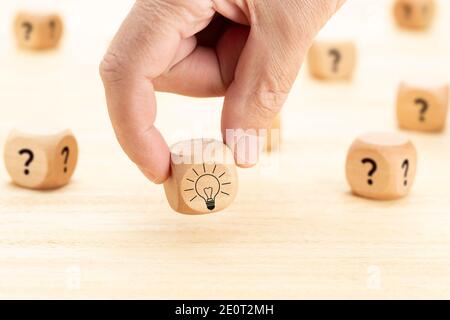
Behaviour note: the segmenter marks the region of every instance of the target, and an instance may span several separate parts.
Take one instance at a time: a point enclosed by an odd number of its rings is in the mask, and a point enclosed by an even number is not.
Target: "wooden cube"
[[[396,0],[394,6],[394,16],[397,23],[400,27],[419,30],[428,28],[431,24],[435,15],[435,9],[436,5],[434,0]]]
[[[33,189],[54,189],[66,185],[69,181],[74,172],[77,163],[78,153],[78,149],[76,139],[69,129],[57,134],[47,135],[40,135],[26,134],[14,129],[9,136],[5,145],[4,157],[6,168],[14,183],[22,187]]]
[[[353,76],[355,70],[357,58],[357,50],[355,44],[352,42],[334,42],[316,41],[312,46],[308,53],[309,69],[312,76],[324,80],[350,80]]]
[[[61,18],[56,14],[44,14],[22,11],[17,14],[15,20],[15,34],[18,46],[25,49],[40,50],[53,48],[58,46],[63,32],[63,23]]]
[[[267,130],[266,145],[266,150],[268,153],[280,150],[281,148],[281,114],[278,114],[273,123],[271,129]]]
[[[171,208],[180,213],[192,215],[213,213],[224,209],[232,203],[236,195],[238,186],[237,174],[233,155],[230,149],[221,142],[213,140],[198,139],[178,143],[171,147],[171,177],[164,183],[165,193]]]
[[[414,182],[416,173],[417,161],[417,155],[416,150],[411,141],[404,136],[392,133],[370,133],[361,136],[356,139],[352,145],[348,153],[346,165],[346,175],[349,183],[354,194],[360,196],[371,199],[384,200],[398,199],[408,194]]]
[[[444,130],[447,120],[449,96],[449,89],[448,85],[432,87],[428,87],[402,83],[399,88],[397,103],[397,115],[399,126],[404,129],[433,132],[438,132]]]

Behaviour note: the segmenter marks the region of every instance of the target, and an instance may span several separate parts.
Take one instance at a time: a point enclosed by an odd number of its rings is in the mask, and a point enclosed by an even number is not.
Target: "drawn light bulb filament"
[[[207,207],[209,210],[213,210],[215,207],[215,200],[213,197],[213,189],[212,187],[208,187],[203,189],[206,196],[206,203]]]

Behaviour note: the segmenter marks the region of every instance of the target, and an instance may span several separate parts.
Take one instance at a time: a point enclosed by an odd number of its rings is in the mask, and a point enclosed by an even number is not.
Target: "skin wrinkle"
[[[260,70],[255,78],[254,85],[251,95],[245,97],[248,103],[253,103],[255,107],[248,110],[258,118],[263,118],[265,123],[270,123],[272,118],[276,116],[287,97],[287,94],[297,73],[293,67],[294,73],[281,65],[287,61],[293,61],[288,52],[295,52],[295,49],[285,50],[285,43],[294,44],[301,42],[291,33],[280,34],[279,30],[283,30],[286,25],[286,20],[278,18],[286,16],[284,7],[275,7],[276,12],[269,12],[266,6],[257,6],[252,2],[250,7],[252,26],[252,35],[257,41],[260,48],[258,54],[264,56],[260,60],[271,61],[267,64],[269,67]],[[265,24],[258,24],[260,20],[265,21]],[[279,17],[275,20],[273,17]],[[288,27],[287,30],[293,29]],[[292,25],[289,22],[288,26]],[[270,39],[273,41],[266,41]]]
[[[214,47],[214,53],[215,53],[217,57],[217,62],[220,70],[219,74],[220,72],[221,87],[217,91],[218,95],[216,96],[223,96],[225,93],[228,86],[228,83],[225,82],[223,71],[223,66],[220,57],[219,59],[219,54],[217,50],[217,47]]]
[[[150,47],[152,43],[151,39],[144,35],[146,28],[150,27],[155,28],[159,25],[158,20],[153,21],[152,16],[164,16],[164,10],[147,5],[144,5],[145,1],[138,1],[136,4],[145,8],[145,12],[151,12],[150,18],[142,14],[136,14],[135,18],[137,25],[142,25],[147,27],[140,28],[136,28],[133,33],[136,36],[125,36],[119,33],[119,42],[121,43],[121,47],[124,46],[129,50],[122,50],[116,47],[114,41],[111,47],[102,64],[103,68],[103,72],[107,78],[109,73],[113,71],[117,74],[121,74],[123,76],[128,75],[132,78],[134,73],[141,73],[140,68],[134,68],[140,65],[139,61],[151,61],[156,59],[150,55],[145,48]],[[164,36],[163,30],[157,30]],[[147,78],[151,79],[154,77],[146,75]],[[140,42],[140,46],[136,44]],[[132,51],[128,49],[132,47]],[[133,10],[140,11],[133,8]],[[136,24],[132,27],[135,28]]]
[[[214,9],[218,12],[237,23],[245,25],[250,25],[250,12],[248,8],[247,2],[244,0],[236,0],[232,1],[228,0],[212,0]]]
[[[226,90],[229,86],[234,80],[236,65],[240,57],[236,56],[232,66],[229,67],[230,61],[225,60],[225,57],[221,57],[222,46],[234,46],[237,54],[241,53],[249,34],[249,28],[245,26],[241,26],[237,24],[235,24],[226,29],[223,36],[214,48],[218,58],[219,64],[220,62],[221,75],[223,86],[223,92],[222,96],[226,94]]]
[[[194,29],[202,29],[210,22],[215,12],[213,8],[213,4],[211,0],[154,0],[155,2],[152,6],[154,9],[163,8],[170,14],[166,15],[161,14],[157,17],[164,17],[164,20],[173,21],[174,23],[173,27],[178,30],[182,39],[186,39],[193,35],[189,30],[186,30],[179,26],[187,25],[194,26]],[[171,19],[169,18],[176,16],[176,19]],[[204,2],[204,6],[200,4]],[[179,22],[183,20],[183,24]],[[139,1],[148,2],[141,0]]]

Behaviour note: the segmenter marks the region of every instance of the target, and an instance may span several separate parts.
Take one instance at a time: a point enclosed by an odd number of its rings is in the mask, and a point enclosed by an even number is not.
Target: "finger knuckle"
[[[258,117],[269,124],[272,120],[280,111],[289,94],[288,90],[283,89],[280,87],[263,87],[258,90],[254,92],[253,97],[254,108],[252,108]]]
[[[119,82],[123,80],[126,69],[126,64],[124,60],[120,58],[120,56],[109,51],[104,57],[100,64],[99,69],[100,75],[103,81],[110,83]]]

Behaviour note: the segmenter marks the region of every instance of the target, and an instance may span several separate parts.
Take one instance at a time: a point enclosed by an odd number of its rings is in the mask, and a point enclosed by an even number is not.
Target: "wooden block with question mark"
[[[45,135],[40,135],[28,134],[15,130],[13,130],[7,139],[5,146],[4,157],[6,168],[14,183],[22,187],[33,189],[53,189],[58,188],[67,184],[73,174],[76,167],[78,156],[78,148],[76,139],[70,130],[66,130],[57,134]]]
[[[346,165],[346,176],[349,183],[354,194],[360,196],[371,199],[382,200],[391,200],[400,198],[406,196],[409,192],[414,182],[416,173],[417,161],[417,154],[416,149],[410,140],[402,135],[391,133],[370,133],[359,136],[353,143],[348,153]]]
[[[232,203],[237,193],[238,181],[236,169],[233,155],[230,149],[221,142],[213,140],[199,139],[179,142],[171,147],[171,177],[165,182],[164,187],[167,199],[172,209],[180,213],[193,215],[213,213],[224,209]]]
[[[51,14],[53,13],[46,14],[21,11],[16,15],[14,27],[15,34],[18,46],[25,49],[38,50],[50,49],[58,46],[63,32],[63,23],[61,18],[56,14]]]
[[[355,70],[357,58],[357,52],[356,45],[352,42],[349,41],[345,42],[338,42],[316,41],[312,46],[308,54],[309,69],[312,76],[324,80],[350,80],[353,76]]]
[[[396,0],[394,6],[394,16],[397,23],[400,27],[419,30],[428,28],[431,24],[435,15],[435,9],[436,5],[434,0]]]
[[[444,130],[447,120],[449,97],[449,89],[448,85],[444,85],[432,87],[423,86],[405,83],[401,83],[399,88],[397,100],[397,116],[400,127],[404,129],[433,132],[438,132]]]

